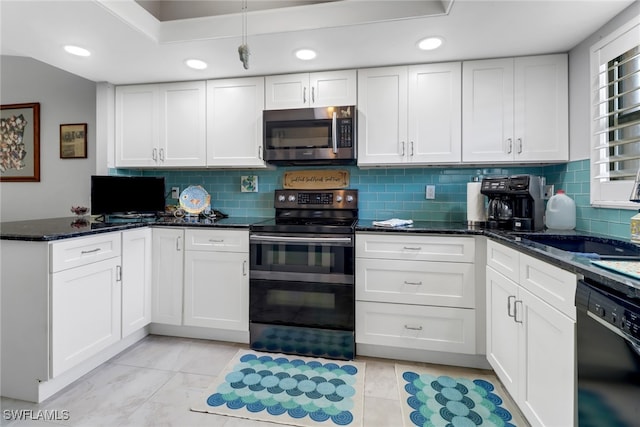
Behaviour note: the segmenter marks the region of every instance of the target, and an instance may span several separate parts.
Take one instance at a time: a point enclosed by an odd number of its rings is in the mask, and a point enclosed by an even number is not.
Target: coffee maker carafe
[[[543,229],[544,212],[543,181],[541,177],[530,175],[515,175],[507,177],[484,178],[482,182],[481,193],[489,197],[487,217],[488,228],[519,231],[534,231]]]

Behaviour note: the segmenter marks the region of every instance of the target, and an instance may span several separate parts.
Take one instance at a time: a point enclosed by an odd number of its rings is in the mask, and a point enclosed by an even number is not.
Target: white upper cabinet
[[[142,85],[116,87],[116,167],[183,167],[206,166],[206,102],[205,82],[191,82]]]
[[[568,160],[568,67],[566,54],[463,62],[463,149],[462,160],[469,163],[498,162],[552,162]]]
[[[264,106],[264,77],[253,77],[251,78],[213,80],[207,81],[207,166],[232,167],[267,167],[262,157],[263,125],[262,114]]]
[[[358,165],[391,165],[407,163],[419,165],[450,163],[459,163],[461,159],[461,62],[419,65],[405,67],[390,67],[358,70]]]
[[[357,74],[355,70],[340,70],[323,72],[268,76],[265,79],[265,109],[269,110],[278,109],[291,109],[298,108],[355,105],[357,101],[356,91],[357,87]]]

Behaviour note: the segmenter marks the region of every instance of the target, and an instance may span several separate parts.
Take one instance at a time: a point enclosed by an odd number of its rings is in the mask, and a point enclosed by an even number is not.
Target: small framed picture
[[[258,192],[258,176],[252,175],[248,176],[241,176],[241,192]]]
[[[81,124],[60,124],[60,158],[64,159],[83,158],[87,158],[87,126],[86,122]]]
[[[40,182],[40,123],[39,119],[40,103],[26,103],[20,104],[0,105],[0,182]]]

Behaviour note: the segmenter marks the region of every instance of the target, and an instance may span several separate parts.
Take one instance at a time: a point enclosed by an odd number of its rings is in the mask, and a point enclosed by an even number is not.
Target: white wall
[[[9,221],[55,217],[73,216],[69,209],[73,205],[90,206],[90,175],[95,173],[96,97],[96,83],[32,59],[18,56],[0,56],[0,104],[29,103],[40,102],[40,182],[0,182],[0,221]],[[59,126],[66,123],[87,123],[88,155],[87,159],[59,159]]]
[[[575,47],[569,53],[569,106],[570,160],[583,160],[590,158],[590,110],[590,49],[592,45],[635,16],[640,15],[640,0],[635,2],[590,36]]]

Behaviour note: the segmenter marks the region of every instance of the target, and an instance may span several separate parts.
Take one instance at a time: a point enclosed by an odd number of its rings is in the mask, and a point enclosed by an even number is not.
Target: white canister
[[[548,229],[563,230],[571,230],[575,228],[576,224],[576,206],[573,199],[566,195],[564,190],[558,190],[556,194],[549,199],[546,206],[545,217],[545,224]]]

